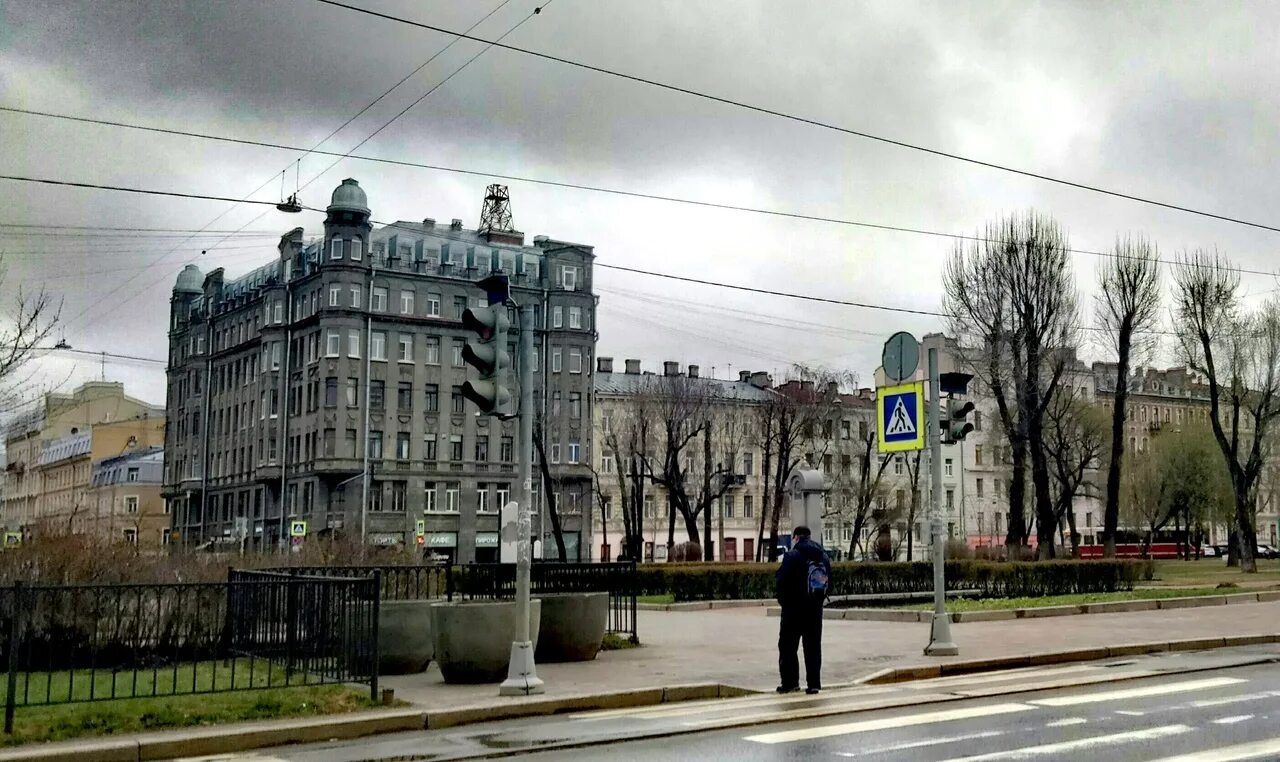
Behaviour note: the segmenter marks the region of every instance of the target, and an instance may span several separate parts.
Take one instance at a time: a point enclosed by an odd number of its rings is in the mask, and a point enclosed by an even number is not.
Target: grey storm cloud
[[[577,0],[416,3],[368,2],[370,8],[461,31],[495,9],[474,34],[495,39],[543,4],[507,41],[515,45],[926,146],[1266,222],[1276,205],[1277,6],[1210,3],[806,3]],[[1274,269],[1274,234],[1109,198],[954,162],[498,49],[491,50],[361,148],[360,154],[936,231],[971,232],[999,214],[1033,207],[1060,219],[1079,248],[1103,249],[1124,232],[1146,232],[1168,253],[1191,245],[1218,246],[1244,266]],[[449,43],[449,37],[305,0],[50,2],[0,0],[0,104],[310,146]],[[953,247],[949,240],[511,182],[516,223],[523,231],[594,244],[601,262],[862,302],[937,310],[940,264]],[[923,333],[942,328],[933,318],[800,302],[601,271],[601,354],[679,360],[717,368],[783,370],[794,361],[840,366],[870,381],[882,338],[898,328]],[[168,286],[186,261],[240,273],[272,257],[273,237],[150,241],[8,237],[0,237],[13,284],[43,285],[64,297],[67,341],[78,347],[164,358]],[[268,180],[255,199],[273,200],[297,154],[0,113],[0,170],[7,173],[241,197]],[[287,217],[271,209],[0,183],[8,202],[0,222],[198,228],[226,212],[211,228],[284,232],[296,224],[318,233],[318,214]],[[358,177],[379,219],[476,218],[486,179],[347,160],[303,190],[304,202],[320,207],[342,177]],[[323,147],[346,151],[474,55],[481,45],[462,40]],[[163,399],[162,367],[120,363],[107,368],[152,401]],[[98,375],[97,363],[49,358],[48,382]],[[1084,254],[1073,261],[1087,315],[1096,261]],[[303,181],[328,167],[333,159],[310,156],[299,167]],[[1277,288],[1274,277],[1248,278],[1251,294]]]

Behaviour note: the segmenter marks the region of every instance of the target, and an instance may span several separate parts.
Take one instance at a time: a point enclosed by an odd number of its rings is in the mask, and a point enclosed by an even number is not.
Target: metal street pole
[[[959,651],[951,636],[949,615],[945,611],[945,572],[944,519],[942,509],[942,445],[940,387],[937,347],[929,347],[928,352],[928,436],[930,452],[931,487],[931,535],[933,544],[934,608],[930,641],[924,651],[925,655],[940,656],[958,655]]]
[[[531,304],[526,303],[520,310],[519,359],[518,367],[520,391],[518,418],[520,439],[521,495],[517,525],[516,618],[514,638],[511,648],[508,677],[500,686],[500,695],[511,696],[540,694],[546,691],[543,682],[537,676],[530,630],[530,587],[532,540],[531,536],[533,485],[533,370],[534,312]]]

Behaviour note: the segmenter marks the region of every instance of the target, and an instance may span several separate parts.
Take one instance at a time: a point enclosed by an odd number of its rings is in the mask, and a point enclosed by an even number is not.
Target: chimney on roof
[[[434,228],[435,224],[435,220],[432,218],[424,218],[423,223],[422,222],[424,228]]]
[[[641,372],[641,361],[638,359],[625,359],[625,373],[629,375],[639,375]]]
[[[749,371],[744,370],[739,372],[739,381],[743,383],[750,382],[752,373]]]
[[[771,387],[772,384],[771,379],[768,373],[763,371],[757,371],[749,375],[749,382],[754,386],[761,389],[765,389]]]
[[[687,366],[687,374],[689,378],[699,378],[699,366],[691,364]]]
[[[669,377],[680,376],[679,363],[675,361],[666,361],[663,363],[664,375],[665,376]]]
[[[458,218],[453,218],[450,226],[451,230],[462,230],[462,220]]]
[[[597,357],[597,373],[613,373],[613,358],[609,357]]]

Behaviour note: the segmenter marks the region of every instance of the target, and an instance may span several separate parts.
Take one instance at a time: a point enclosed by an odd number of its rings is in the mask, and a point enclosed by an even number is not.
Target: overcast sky
[[[909,3],[541,0],[548,7],[506,38],[514,45],[934,148],[1264,223],[1278,223],[1280,5],[1207,3]],[[890,225],[970,234],[1000,214],[1033,208],[1062,222],[1077,249],[1106,249],[1119,233],[1146,233],[1170,257],[1187,247],[1216,247],[1244,268],[1275,270],[1277,234],[1076,190],[815,128],[494,48],[361,148],[366,155]],[[296,145],[312,145],[450,42],[451,37],[304,0],[0,2],[0,104]],[[599,262],[826,297],[929,310],[940,308],[940,269],[953,244],[943,239],[510,182],[515,224],[522,232],[593,244]],[[75,348],[165,358],[169,288],[186,262],[239,274],[272,259],[277,236],[298,224],[318,235],[322,214],[285,215],[267,207],[0,182],[0,223],[235,230],[263,233],[230,237],[43,236],[1,227],[10,291],[42,284],[63,299],[64,339]],[[778,371],[797,361],[852,370],[870,384],[883,339],[896,329],[925,334],[942,326],[931,318],[809,303],[597,269],[601,356],[698,364],[722,377],[743,369]],[[225,196],[278,200],[282,168],[292,191],[296,153],[0,113],[0,173]],[[460,218],[475,227],[486,179],[347,159],[302,190],[303,203],[320,208],[344,176],[359,179],[377,219]],[[369,7],[461,31],[498,7],[474,34],[495,39],[531,13],[534,0],[368,2]],[[482,48],[463,40],[322,146],[347,151]],[[111,361],[104,373],[146,400],[164,402],[164,366]],[[45,383],[70,385],[103,372],[94,359],[50,354],[38,368]],[[1073,258],[1084,315],[1092,317],[1097,258]],[[1279,285],[1272,276],[1245,275],[1245,289],[1259,299]],[[333,161],[310,155],[299,166],[304,183]]]

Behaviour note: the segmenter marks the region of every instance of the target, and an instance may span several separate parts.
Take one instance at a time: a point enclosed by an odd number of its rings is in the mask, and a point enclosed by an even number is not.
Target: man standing
[[[807,694],[817,694],[821,687],[821,639],[824,601],[827,595],[829,578],[831,570],[829,558],[821,545],[812,540],[809,528],[801,526],[794,528],[791,548],[784,556],[780,567],[776,573],[776,595],[781,608],[781,620],[778,646],[781,683],[777,689],[779,693],[799,692],[799,669],[797,649],[803,640]]]

